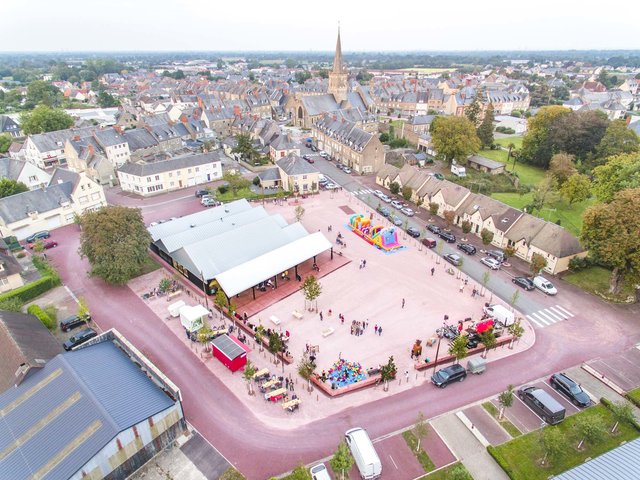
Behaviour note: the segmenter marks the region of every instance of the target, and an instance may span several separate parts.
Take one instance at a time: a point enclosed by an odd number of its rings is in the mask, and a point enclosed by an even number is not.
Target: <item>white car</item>
[[[327,183],[324,188],[330,190],[336,189],[339,188],[336,184],[332,183]]]
[[[384,194],[379,198],[386,203],[391,203],[392,201],[392,199],[386,195]]]
[[[391,204],[394,208],[398,209],[402,209],[403,208],[403,204],[399,201],[397,200],[393,200],[392,202],[391,200]]]
[[[353,173],[352,172],[352,171],[349,167],[345,167],[342,169],[344,173],[349,174]]]
[[[493,270],[499,270],[501,263],[494,259],[495,258],[488,257],[484,257],[480,259],[481,263],[487,266]]]
[[[320,151],[319,154],[322,158],[326,158],[325,159],[329,157],[329,155],[324,151]]]
[[[411,208],[407,207],[406,207],[401,209],[401,212],[410,217],[415,215],[414,211]]]
[[[378,190],[374,190],[373,194],[377,197],[380,198],[385,195],[382,191]]]
[[[331,480],[331,478],[324,463],[321,463],[311,467],[309,471],[313,480]]]
[[[533,280],[534,286],[543,292],[548,295],[555,295],[558,293],[556,287],[550,282],[542,276],[536,276]]]

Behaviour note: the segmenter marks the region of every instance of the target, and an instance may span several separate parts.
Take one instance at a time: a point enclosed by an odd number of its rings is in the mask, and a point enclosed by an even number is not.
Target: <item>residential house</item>
[[[117,177],[113,163],[104,155],[102,149],[93,136],[81,138],[77,136],[72,139],[68,140],[65,145],[65,155],[69,169],[78,173],[83,172],[92,180],[101,185],[107,185],[112,186],[117,183]]]
[[[0,252],[0,293],[8,292],[24,285],[23,279],[21,275],[22,271],[22,267],[14,257],[9,253]]]
[[[17,194],[0,199],[0,236],[5,237],[14,235],[21,240],[36,232],[44,230],[51,230],[74,223],[75,217],[85,212],[99,209],[107,204],[102,187],[82,173],[76,173],[69,170],[58,168],[54,172],[48,186],[43,188]]]
[[[486,229],[493,233],[493,237],[492,244],[502,248],[506,243],[504,236],[508,230],[523,214],[523,212],[482,194],[473,194],[472,192],[456,210],[456,215],[454,223],[461,227],[464,221],[469,222],[471,228],[470,233],[481,238],[482,230]]]
[[[5,178],[23,183],[31,190],[40,188],[48,184],[52,175],[34,165],[26,162],[9,158],[0,158],[0,178]]]
[[[485,157],[480,155],[471,155],[467,160],[467,165],[471,168],[478,170],[484,173],[488,173],[494,175],[500,174],[505,172],[505,164]]]
[[[305,194],[318,192],[319,187],[320,173],[316,167],[300,157],[298,154],[290,153],[289,155],[276,161],[276,165],[279,171],[282,185],[285,190],[298,194]]]
[[[338,162],[349,167],[357,173],[362,174],[376,173],[383,166],[385,155],[384,148],[377,135],[365,131],[357,127],[354,123],[338,119],[337,115],[326,115],[312,126],[312,135],[315,139],[318,147],[326,152]]]
[[[300,144],[292,141],[290,134],[280,134],[275,137],[269,144],[269,154],[272,160],[275,161],[288,155],[291,153],[294,153],[299,156],[300,154]]]
[[[10,135],[13,138],[21,137],[22,133],[19,126],[11,117],[4,115],[0,115],[0,135],[6,133]]]
[[[94,128],[74,129],[69,129],[56,131],[33,135],[30,135],[25,142],[23,149],[25,153],[25,160],[40,168],[44,169],[57,166],[64,162],[66,158],[64,152],[65,144],[67,140],[76,136],[89,136]]]
[[[376,173],[376,183],[386,188],[388,188],[397,176],[400,170],[399,168],[393,165],[385,163]]]
[[[123,191],[143,196],[151,196],[159,193],[181,189],[214,181],[222,178],[222,152],[217,151],[206,153],[181,156],[154,162],[130,162],[120,167],[117,171],[118,178]]]

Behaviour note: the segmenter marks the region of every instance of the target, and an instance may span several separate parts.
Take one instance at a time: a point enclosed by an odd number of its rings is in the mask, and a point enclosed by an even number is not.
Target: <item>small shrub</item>
[[[58,314],[58,309],[53,305],[49,305],[45,307],[44,307],[43,311],[50,317],[54,324],[57,324]]]
[[[253,180],[253,185],[255,186],[259,186],[260,184],[260,179],[257,175]]]
[[[230,188],[226,185],[220,185],[218,188],[218,192],[221,194],[225,194],[229,189]]]
[[[7,299],[0,301],[0,310],[16,312],[21,312],[23,303],[19,299],[15,298],[10,298],[12,299]]]
[[[472,226],[470,222],[468,220],[464,220],[461,225],[462,230],[464,234],[468,234],[471,230]]]
[[[54,329],[56,326],[56,322],[49,317],[46,312],[41,309],[38,305],[34,304],[29,306],[27,310],[28,313],[35,316],[42,322],[44,326],[50,330]]]
[[[483,244],[485,245],[489,245],[492,241],[494,237],[494,233],[491,231],[485,228],[483,228],[481,232],[481,236]]]
[[[570,260],[569,265],[569,270],[576,272],[587,268],[592,266],[592,260],[588,257],[580,258],[582,257],[575,257]]]
[[[21,259],[25,257],[26,257],[26,252],[22,251],[16,254],[17,259],[18,258]]]

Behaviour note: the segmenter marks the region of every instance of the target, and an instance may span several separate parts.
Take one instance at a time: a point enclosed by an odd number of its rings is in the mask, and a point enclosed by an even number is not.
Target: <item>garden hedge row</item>
[[[511,469],[507,462],[497,450],[494,446],[490,445],[486,447],[488,452],[503,470],[511,480],[515,478]]]
[[[33,304],[28,307],[27,312],[32,315],[36,316],[43,324],[46,327],[51,330],[55,328],[56,324],[54,320],[45,312],[37,305]]]
[[[0,295],[0,301],[11,299],[19,299],[23,304],[39,296],[60,284],[60,280],[49,276],[45,276],[33,282],[6,293]]]

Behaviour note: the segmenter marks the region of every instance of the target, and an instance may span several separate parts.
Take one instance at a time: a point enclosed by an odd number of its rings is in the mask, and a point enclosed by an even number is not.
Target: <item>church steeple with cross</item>
[[[340,29],[338,26],[338,33],[335,53],[333,67],[332,71],[329,74],[329,82],[328,93],[333,94],[337,104],[347,100],[348,84],[348,71],[343,65],[340,33]]]

